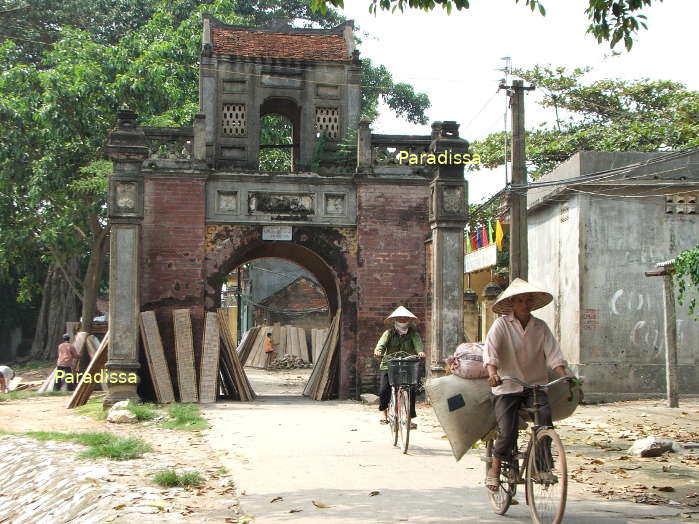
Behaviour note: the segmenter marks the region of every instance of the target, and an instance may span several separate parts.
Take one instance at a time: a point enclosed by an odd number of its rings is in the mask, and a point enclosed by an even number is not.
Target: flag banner
[[[504,235],[503,229],[501,224],[499,220],[496,220],[495,231],[495,241],[498,250],[502,251],[502,243]]]

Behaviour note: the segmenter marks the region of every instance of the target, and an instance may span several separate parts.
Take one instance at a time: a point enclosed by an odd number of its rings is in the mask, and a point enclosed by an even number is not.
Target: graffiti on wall
[[[655,311],[652,297],[647,293],[630,290],[618,289],[613,293],[609,303],[612,318],[616,316],[634,323],[628,335],[629,340],[633,345],[649,347],[659,351],[664,348],[664,330],[662,313]],[[677,319],[677,340],[678,346],[682,345],[685,339],[686,324],[685,320]]]

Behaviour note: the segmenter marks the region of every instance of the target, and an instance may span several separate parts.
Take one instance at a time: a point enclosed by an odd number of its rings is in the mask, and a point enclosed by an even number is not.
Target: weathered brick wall
[[[200,178],[186,178],[168,178],[146,179],[145,186],[144,215],[142,237],[142,265],[143,275],[141,289],[143,304],[158,303],[164,300],[181,303],[203,304],[204,285],[202,275],[206,231],[205,220],[205,180]]]
[[[205,179],[199,178],[176,177],[145,179],[144,218],[142,227],[141,280],[141,310],[155,310],[172,379],[177,392],[177,377],[174,353],[174,332],[172,318],[172,309],[189,308],[191,314],[197,373],[203,333],[204,303],[204,284],[202,276],[206,230],[205,221]]]
[[[427,342],[425,329],[429,307],[426,298],[425,240],[429,234],[428,211],[429,186],[363,184],[358,187],[358,261],[357,276],[359,296],[357,308],[357,368],[360,375],[360,391],[374,391],[377,386],[378,366],[372,355],[374,347],[384,329],[383,319],[399,305],[404,305],[420,319],[419,327],[423,342]]]

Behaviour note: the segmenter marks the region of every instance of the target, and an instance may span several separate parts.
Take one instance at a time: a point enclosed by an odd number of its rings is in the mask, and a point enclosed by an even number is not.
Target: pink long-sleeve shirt
[[[547,369],[566,365],[560,346],[544,321],[532,316],[523,330],[521,323],[511,314],[495,320],[487,335],[484,350],[484,366],[491,365],[497,366],[498,376],[513,376],[529,384],[542,384],[548,382]],[[492,388],[493,394],[498,395],[521,392],[524,388],[513,381],[505,381],[499,386]]]

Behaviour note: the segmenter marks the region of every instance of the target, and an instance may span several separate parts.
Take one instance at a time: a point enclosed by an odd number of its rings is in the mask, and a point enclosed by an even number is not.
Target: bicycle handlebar
[[[517,383],[526,388],[531,389],[539,388],[541,389],[545,389],[565,380],[577,378],[573,376],[568,376],[560,377],[546,384],[534,385],[528,384],[515,377],[506,376],[501,378],[502,381],[509,380]]]

